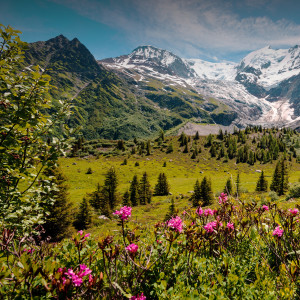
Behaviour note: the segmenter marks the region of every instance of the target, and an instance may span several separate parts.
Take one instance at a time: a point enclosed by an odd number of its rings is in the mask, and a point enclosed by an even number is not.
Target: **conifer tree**
[[[117,200],[116,191],[118,183],[116,172],[114,168],[110,168],[105,177],[104,188],[105,193],[107,193],[108,198],[108,202],[111,210],[113,210],[116,204]]]
[[[189,144],[186,144],[184,149],[183,152],[184,153],[188,153],[189,152],[188,145]]]
[[[98,182],[97,186],[96,191],[93,192],[90,196],[89,202],[92,207],[97,210],[99,210],[101,208],[103,195],[102,194],[102,188],[100,184]]]
[[[169,193],[169,185],[165,173],[160,173],[158,177],[158,181],[155,187],[155,195],[160,196],[168,195]]]
[[[200,183],[198,179],[197,180],[194,186],[194,192],[192,198],[192,203],[193,207],[197,207],[199,206],[201,201],[202,201],[202,196]]]
[[[147,153],[146,154],[148,157],[151,153],[151,144],[149,139],[147,142],[146,149]]]
[[[144,205],[151,202],[152,195],[150,183],[149,182],[147,173],[145,172],[142,177],[139,184],[139,196],[140,204]]]
[[[199,140],[200,139],[199,134],[199,132],[197,131],[194,137],[194,140]]]
[[[207,206],[212,204],[213,202],[213,195],[211,185],[211,181],[205,176],[202,181],[200,186],[201,188],[201,201],[203,202],[203,206]]]
[[[267,192],[268,188],[268,183],[266,179],[265,180],[264,172],[262,171],[257,183],[256,187],[256,191],[261,192]]]
[[[174,203],[174,199],[172,196],[171,202],[171,206],[170,204],[169,209],[164,219],[165,222],[169,220],[176,215],[175,205]]]
[[[280,195],[284,195],[288,190],[288,172],[286,162],[284,159],[281,159],[276,165],[273,175],[273,179],[271,184],[270,189],[274,191],[280,196]]]
[[[123,194],[123,196],[122,205],[125,206],[131,206],[130,199],[130,194],[128,190]]]
[[[45,237],[51,236],[51,241],[59,241],[66,237],[71,230],[72,218],[72,205],[69,199],[68,187],[67,182],[66,184],[67,179],[60,168],[48,169],[45,175],[53,177],[52,181],[56,184],[56,189],[50,192],[52,196],[55,201],[53,205],[48,209],[49,213],[46,217],[45,222],[43,225],[45,232],[43,235]]]
[[[91,208],[87,199],[84,197],[80,205],[79,210],[79,211],[74,222],[74,225],[77,230],[85,230],[88,228],[92,221],[92,217]]]
[[[137,175],[134,175],[129,189],[130,193],[130,201],[132,206],[136,206],[139,204],[139,200],[138,185],[139,187],[138,179]]]
[[[168,149],[167,147],[166,153],[172,153],[174,151],[172,143],[170,145],[169,143]]]
[[[228,195],[232,195],[233,189],[232,182],[231,178],[228,178],[225,185],[224,192],[225,193]]]
[[[236,180],[236,196],[239,196],[240,194],[240,173],[238,172]]]

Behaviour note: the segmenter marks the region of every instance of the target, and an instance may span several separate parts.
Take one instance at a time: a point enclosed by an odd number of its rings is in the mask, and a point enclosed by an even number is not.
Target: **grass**
[[[270,185],[276,162],[269,164],[263,164],[257,163],[253,166],[246,164],[235,164],[235,159],[225,163],[215,158],[211,158],[209,153],[203,146],[205,138],[201,137],[200,141],[198,141],[198,147],[201,146],[202,151],[195,160],[191,160],[192,153],[182,153],[176,137],[168,137],[165,145],[172,143],[174,147],[174,153],[167,154],[159,149],[153,149],[151,156],[130,155],[128,151],[116,156],[99,156],[99,158],[91,156],[83,158],[61,158],[59,162],[64,172],[68,179],[70,197],[75,206],[78,206],[80,202],[85,195],[94,191],[98,183],[103,184],[105,176],[110,167],[115,167],[119,180],[118,189],[119,198],[121,199],[124,192],[129,188],[132,177],[136,174],[140,179],[144,171],[148,173],[150,183],[153,189],[157,181],[159,173],[164,172],[167,176],[172,195],[163,197],[153,197],[151,204],[144,206],[139,206],[134,208],[134,215],[138,223],[151,224],[162,221],[168,209],[172,197],[174,197],[176,207],[180,212],[190,205],[188,198],[190,197],[197,179],[201,180],[205,175],[211,179],[213,192],[217,194],[223,191],[226,181],[230,177],[235,181],[237,173],[240,172],[241,186],[242,190],[246,191],[245,197],[250,199],[256,196],[256,200],[260,198],[255,192],[256,183],[260,175],[259,170],[264,170],[267,179]],[[300,165],[293,160],[289,165],[289,179],[290,183],[298,182],[300,175]],[[103,224],[93,230],[100,233],[104,230],[112,230],[116,228],[116,222],[112,221],[101,221]],[[93,170],[93,174],[86,174],[89,167]],[[122,165],[124,158],[127,158],[127,165]],[[135,166],[135,162],[139,162],[139,166]],[[166,167],[162,166],[166,161]],[[280,199],[285,199],[285,196]],[[296,203],[291,202],[291,205]]]

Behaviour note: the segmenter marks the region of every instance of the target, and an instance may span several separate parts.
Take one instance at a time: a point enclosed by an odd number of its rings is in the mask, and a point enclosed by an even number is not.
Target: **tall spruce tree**
[[[111,210],[113,210],[116,204],[117,200],[116,190],[117,188],[118,182],[116,172],[114,168],[110,168],[105,177],[104,188],[105,193],[107,194],[108,200],[109,205]]]
[[[271,184],[270,189],[274,191],[280,196],[280,195],[284,195],[288,190],[288,171],[286,161],[283,159],[281,159],[276,165],[273,175],[273,179]]]
[[[128,190],[123,194],[122,205],[125,206],[131,206],[130,199],[130,194]]]
[[[205,176],[201,182],[201,186],[200,184],[201,190],[201,200],[203,204],[201,205],[206,206],[213,204],[214,197],[213,194],[211,186],[211,181]]]
[[[74,225],[77,230],[86,230],[90,225],[92,221],[92,215],[91,208],[87,199],[84,197],[80,205],[79,210],[79,211],[74,222]]]
[[[72,219],[72,205],[69,198],[68,187],[67,182],[66,184],[67,179],[60,168],[54,168],[52,169],[48,169],[45,175],[52,177],[52,182],[56,183],[56,188],[50,191],[51,195],[55,201],[53,205],[48,209],[49,213],[46,217],[45,222],[43,225],[45,232],[42,237],[51,237],[51,241],[59,241],[66,237],[70,233],[71,229]]]
[[[235,184],[236,182],[236,196],[239,196],[240,194],[240,173],[238,172],[236,180]]]
[[[262,171],[257,183],[256,187],[256,191],[261,192],[267,192],[268,188],[268,183],[266,179],[265,180],[264,172]]]
[[[170,206],[169,207],[168,211],[164,219],[164,221],[168,221],[169,220],[176,215],[176,211],[174,202],[174,198],[172,197]]]
[[[134,175],[129,189],[130,193],[130,201],[132,206],[136,206],[139,204],[139,200],[138,185],[139,187],[138,179],[137,175]]]
[[[160,173],[158,177],[158,181],[155,187],[155,195],[160,196],[168,195],[169,193],[169,185],[165,173]]]
[[[232,182],[231,178],[228,178],[225,185],[224,189],[224,193],[226,193],[228,195],[232,195],[233,189]]]
[[[149,182],[147,173],[145,172],[142,177],[139,184],[139,196],[140,204],[144,205],[151,202],[152,195],[150,183]]]
[[[198,179],[197,180],[194,186],[194,192],[192,196],[192,203],[193,207],[198,207],[200,205],[200,201],[202,201],[202,196],[200,183]]]

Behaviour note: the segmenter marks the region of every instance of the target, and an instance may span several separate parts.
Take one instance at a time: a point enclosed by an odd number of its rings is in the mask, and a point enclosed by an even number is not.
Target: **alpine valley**
[[[151,137],[162,129],[174,134],[183,130],[192,135],[197,131],[204,134],[218,132],[220,128],[231,131],[235,125],[240,128],[250,125],[289,127],[300,130],[300,47],[296,46],[289,49],[274,49],[268,47],[249,53],[240,63],[226,62],[209,62],[198,59],[183,59],[166,50],[159,49],[152,46],[140,46],[127,55],[97,61],[85,46],[77,39],[69,40],[61,35],[45,42],[37,42],[29,44],[24,65],[40,65],[52,78],[52,84],[58,88],[50,90],[54,102],[60,99],[73,99],[74,112],[68,120],[69,126],[81,125],[83,135],[88,139],[100,138],[119,139],[130,139],[134,137]]]

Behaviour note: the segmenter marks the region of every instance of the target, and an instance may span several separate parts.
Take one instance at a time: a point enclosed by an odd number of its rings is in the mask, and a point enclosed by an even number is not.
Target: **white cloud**
[[[234,6],[232,2],[219,0],[142,0],[115,0],[100,2],[96,0],[51,0],[60,4],[65,5],[75,10],[80,14],[94,20],[122,30],[127,37],[136,45],[145,44],[155,44],[160,47],[172,50],[185,57],[194,57],[201,56],[205,53],[209,56],[216,56],[223,57],[233,52],[250,51],[269,45],[276,47],[300,44],[300,25],[284,19],[274,21],[267,17],[243,17],[234,12]],[[251,0],[252,6],[259,6],[262,0]],[[244,0],[245,5],[250,5],[250,0]],[[267,0],[262,2],[266,6]],[[275,3],[279,0],[271,0]]]

